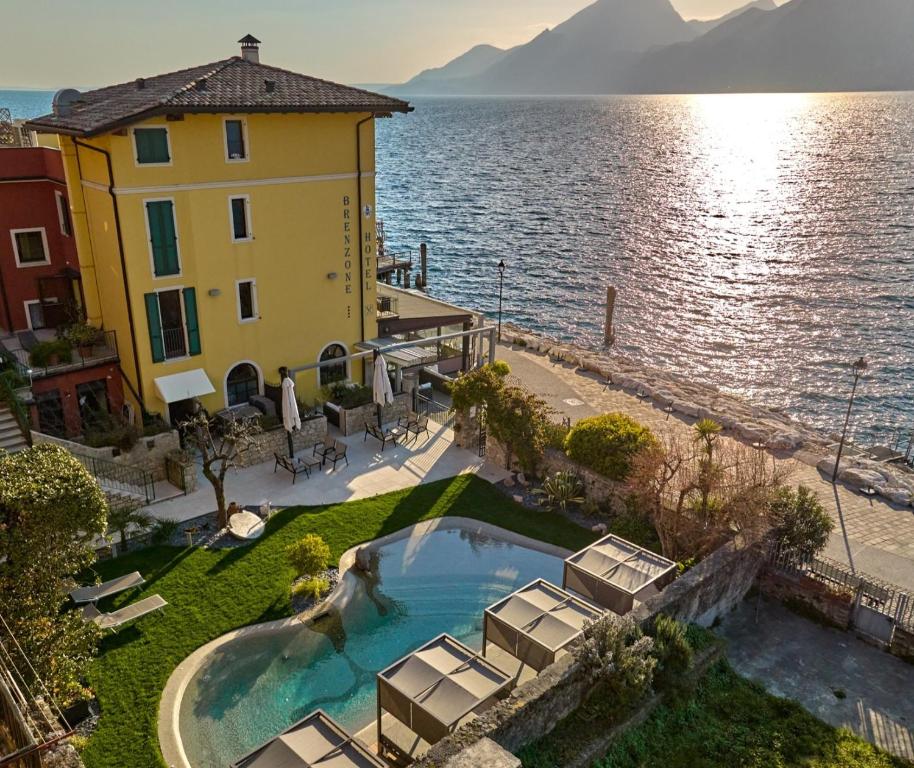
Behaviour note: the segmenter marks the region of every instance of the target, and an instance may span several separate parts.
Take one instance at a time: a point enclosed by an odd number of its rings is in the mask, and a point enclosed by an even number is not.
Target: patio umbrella
[[[382,407],[394,403],[394,398],[393,391],[387,371],[387,363],[384,357],[376,351],[374,361],[373,392],[373,400],[377,405],[378,423],[378,427],[382,428]]]
[[[294,458],[294,451],[292,434],[295,429],[301,430],[301,421],[297,402],[295,396],[295,385],[292,377],[286,376],[282,383],[282,409],[283,425],[287,432],[289,452],[290,458]]]

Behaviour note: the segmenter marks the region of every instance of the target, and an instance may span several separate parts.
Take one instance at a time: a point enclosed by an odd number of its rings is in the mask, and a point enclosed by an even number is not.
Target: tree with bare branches
[[[771,529],[770,510],[772,500],[792,472],[792,466],[775,463],[766,452],[748,447],[736,441],[721,439],[721,426],[710,420],[697,422],[690,438],[673,432],[660,435],[657,445],[647,447],[635,457],[627,485],[638,507],[653,523],[660,538],[665,556],[675,560],[705,557],[734,535],[740,534],[747,541],[759,540]]]
[[[221,421],[218,425],[202,410],[179,425],[189,446],[197,450],[201,456],[204,475],[213,487],[217,503],[219,526],[225,528],[228,522],[227,509],[225,498],[225,478],[229,470],[237,467],[240,455],[253,444],[255,437],[262,431],[260,425],[250,420],[239,420]]]

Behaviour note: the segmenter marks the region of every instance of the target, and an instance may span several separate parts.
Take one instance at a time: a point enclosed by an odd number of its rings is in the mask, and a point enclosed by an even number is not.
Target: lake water
[[[424,240],[430,247],[430,292],[493,314],[497,307],[497,262],[506,261],[505,318],[555,336],[593,346],[601,343],[605,287],[611,283],[620,290],[616,321],[617,351],[785,411],[828,431],[839,430],[851,382],[847,365],[864,353],[872,363],[854,414],[860,439],[889,440],[894,428],[914,429],[914,94],[829,94],[537,99],[416,99],[416,113],[381,121],[378,133],[378,208],[391,245],[414,249]],[[0,101],[22,117],[48,110],[49,92],[0,91]]]
[[[601,344],[606,285],[620,289],[616,318],[617,351],[788,412],[829,431],[839,431],[852,381],[847,365],[864,353],[872,364],[855,413],[861,439],[887,439],[893,427],[914,428],[914,94],[865,95],[747,95],[549,99],[416,99],[416,113],[382,121],[379,133],[378,209],[392,244],[429,243],[431,293],[493,313],[497,308],[497,262],[506,261],[505,318],[536,330],[589,345]]]

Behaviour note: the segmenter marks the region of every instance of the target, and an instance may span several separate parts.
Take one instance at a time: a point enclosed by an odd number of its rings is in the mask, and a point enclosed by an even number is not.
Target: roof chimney
[[[259,63],[259,46],[261,41],[249,34],[238,41],[241,45],[241,56],[243,60],[253,63]]]
[[[137,90],[141,90],[145,89],[145,79],[142,77],[140,77],[135,80],[136,84]]]

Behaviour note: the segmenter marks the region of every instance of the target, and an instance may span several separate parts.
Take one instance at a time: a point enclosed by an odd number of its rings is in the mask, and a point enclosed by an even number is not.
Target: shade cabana
[[[676,563],[614,535],[609,535],[565,560],[563,580],[563,587],[571,590],[620,615],[624,615],[631,611],[635,601],[641,602],[655,594],[675,578]]]
[[[553,663],[582,633],[585,622],[595,621],[602,615],[602,611],[556,586],[540,578],[485,610],[484,616],[483,639],[483,656],[489,643],[496,645],[538,672]]]
[[[425,742],[432,745],[451,733],[472,713],[481,711],[491,705],[497,696],[511,686],[513,678],[469,648],[445,633],[379,673],[377,677],[377,724],[379,749],[402,755],[403,750],[383,735],[382,713],[387,712]]]
[[[367,747],[350,735],[322,710],[318,710],[233,764],[231,768],[362,768],[387,768],[386,764],[373,755]]]

